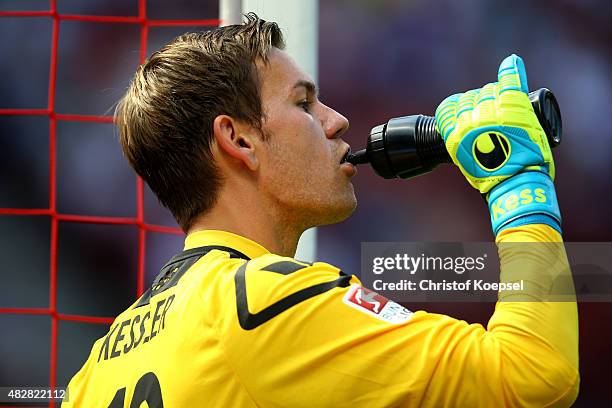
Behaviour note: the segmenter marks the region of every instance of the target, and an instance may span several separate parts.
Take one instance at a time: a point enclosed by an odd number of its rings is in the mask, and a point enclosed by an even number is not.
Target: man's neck
[[[221,193],[214,208],[197,219],[189,230],[187,234],[203,230],[220,230],[230,232],[242,236],[260,244],[272,253],[283,256],[294,257],[296,251],[299,238],[306,228],[297,227],[287,217],[280,214],[274,209],[272,205],[268,205],[260,200],[250,200],[246,195]]]

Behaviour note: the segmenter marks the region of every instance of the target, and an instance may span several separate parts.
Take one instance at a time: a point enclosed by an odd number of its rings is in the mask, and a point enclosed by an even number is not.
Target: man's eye
[[[309,101],[305,100],[298,103],[298,104],[305,112],[310,113],[310,107],[311,103]]]

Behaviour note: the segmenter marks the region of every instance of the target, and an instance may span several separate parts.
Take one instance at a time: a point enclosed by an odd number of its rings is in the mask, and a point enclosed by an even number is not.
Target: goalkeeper
[[[356,202],[351,179],[356,169],[345,161],[349,146],[341,139],[348,126],[347,119],[320,101],[315,84],[284,51],[282,35],[277,25],[248,14],[246,23],[181,36],[150,57],[139,69],[115,112],[121,143],[129,163],[171,211],[187,235],[184,250],[169,261],[143,296],[116,318],[107,335],[95,342],[88,360],[70,382],[67,407],[137,407],[146,402],[148,407],[455,407],[569,407],[579,392],[577,314],[575,301],[544,302],[558,274],[569,274],[562,245],[549,245],[545,251],[503,250],[505,242],[561,243],[561,220],[553,185],[554,165],[550,150],[528,100],[526,75],[521,59],[512,55],[501,64],[497,82],[447,99],[437,109],[436,122],[453,159],[467,178],[488,199],[494,233],[500,246],[501,281],[527,280],[533,289],[528,302],[499,301],[487,327],[424,311],[412,312],[361,286],[358,279],[325,262],[305,263],[293,258],[300,234],[309,227],[341,222],[353,212]]]

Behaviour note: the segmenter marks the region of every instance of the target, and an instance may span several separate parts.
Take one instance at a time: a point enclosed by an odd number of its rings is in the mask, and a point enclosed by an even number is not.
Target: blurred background
[[[606,125],[612,110],[612,2],[605,0],[424,1],[320,0],[319,79],[322,101],[347,116],[352,126],[345,138],[356,150],[363,147],[371,128],[393,117],[419,113],[432,115],[438,103],[450,94],[477,87],[495,80],[499,62],[512,52],[524,57],[531,89],[548,86],[555,94],[563,112],[564,142],[554,151],[557,168],[557,187],[566,241],[612,241],[612,221],[606,216],[612,205],[612,133]],[[360,168],[354,183],[359,202],[357,211],[348,221],[318,230],[318,258],[337,265],[350,274],[359,272],[361,241],[492,241],[485,203],[453,166],[442,166],[431,173],[409,181],[380,179],[369,168]],[[57,248],[57,311],[66,314],[112,317],[127,307],[137,294],[138,230],[136,226],[59,222]],[[62,114],[109,115],[139,63],[140,25],[62,21],[59,36],[55,111]],[[57,212],[64,214],[136,218],[136,178],[122,156],[112,124],[57,121]],[[0,215],[0,308],[48,308],[51,221],[49,216]],[[47,109],[52,17],[0,17],[0,109]],[[0,115],[0,208],[49,208],[49,117]],[[0,386],[49,384],[51,316],[2,313],[0,317]],[[612,358],[609,348],[612,338],[612,304],[583,302],[580,306],[580,357],[582,381],[577,407],[608,407],[612,401],[606,377]],[[57,331],[57,385],[65,385],[86,359],[93,341],[105,333],[109,325],[59,320]],[[158,19],[217,19],[218,1],[175,1],[147,0],[147,17]],[[57,0],[59,14],[138,16],[137,0]],[[145,288],[167,259],[182,249],[183,236],[148,231],[146,243]],[[486,325],[494,304],[405,304],[412,310],[423,309]],[[200,27],[150,27],[147,46],[149,54],[182,32],[204,29]],[[175,226],[174,220],[145,187],[145,223]],[[0,10],[49,10],[48,0],[0,1]]]

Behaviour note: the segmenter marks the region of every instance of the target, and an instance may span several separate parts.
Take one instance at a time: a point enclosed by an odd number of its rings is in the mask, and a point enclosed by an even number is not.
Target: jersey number
[[[139,408],[142,402],[147,402],[149,408],[163,408],[163,402],[161,392],[161,387],[157,377],[154,373],[150,372],[143,375],[138,381],[135,387],[134,393],[130,404],[130,408]],[[115,395],[108,408],[123,408],[126,391],[125,387],[118,390]]]

